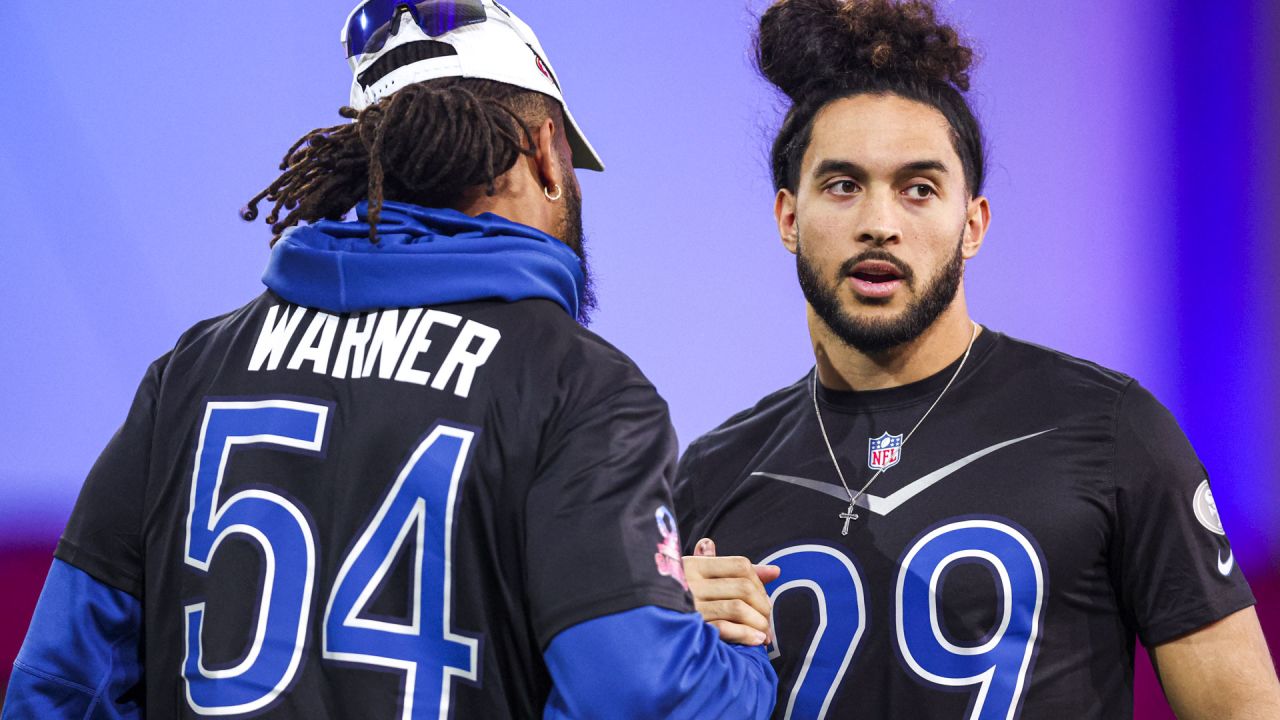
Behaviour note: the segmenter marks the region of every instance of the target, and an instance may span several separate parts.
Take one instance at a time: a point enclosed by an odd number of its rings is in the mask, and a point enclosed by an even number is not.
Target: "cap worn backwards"
[[[508,9],[493,0],[470,0],[475,12],[484,15],[461,23],[441,23],[435,13],[455,17],[456,11],[454,0],[428,0],[418,3],[367,0],[354,9],[342,33],[342,43],[348,47],[354,28],[360,27],[365,37],[380,34],[386,39],[375,51],[349,50],[349,61],[353,74],[349,105],[360,111],[408,85],[445,77],[479,78],[505,83],[550,96],[559,102],[566,118],[566,131],[574,167],[600,171],[605,167],[569,110],[557,77],[533,30]],[[367,33],[368,18],[387,16],[386,26]],[[446,32],[433,36],[423,28],[448,28]]]

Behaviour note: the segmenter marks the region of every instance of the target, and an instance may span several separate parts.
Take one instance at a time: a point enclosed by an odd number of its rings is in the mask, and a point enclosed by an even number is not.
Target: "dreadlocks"
[[[350,107],[340,108],[339,115],[355,122],[313,130],[288,149],[279,168],[284,172],[240,212],[246,222],[258,218],[258,204],[264,200],[275,204],[265,220],[273,229],[273,245],[286,229],[299,223],[341,218],[362,199],[369,199],[370,242],[377,242],[376,229],[383,202],[389,199],[436,207],[449,207],[457,203],[468,189],[484,185],[489,196],[495,194],[495,180],[511,168],[520,157],[534,154],[530,125],[556,113],[559,107],[547,96],[490,80],[450,78],[409,85],[358,113]]]

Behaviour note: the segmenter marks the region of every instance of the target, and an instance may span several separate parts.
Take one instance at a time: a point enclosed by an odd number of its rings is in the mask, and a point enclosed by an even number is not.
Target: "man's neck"
[[[508,220],[528,226],[554,236],[558,229],[558,225],[555,205],[547,201],[540,187],[525,167],[525,163],[518,164],[495,181],[497,192],[490,196],[482,186],[471,189],[454,208],[473,217],[487,212],[498,215]]]
[[[809,309],[809,324],[819,378],[823,386],[835,390],[871,390],[895,387],[922,380],[939,372],[960,358],[968,348],[975,331],[975,325],[969,317],[962,292],[943,314],[915,340],[882,353],[866,354],[847,345],[834,334],[826,324]]]

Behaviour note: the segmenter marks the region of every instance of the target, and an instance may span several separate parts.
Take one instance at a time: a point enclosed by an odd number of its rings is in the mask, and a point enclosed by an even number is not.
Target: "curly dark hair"
[[[340,108],[339,115],[355,122],[314,130],[299,139],[286,153],[280,167],[282,175],[250,200],[241,213],[243,220],[255,221],[262,200],[275,204],[265,220],[272,227],[274,244],[286,229],[301,222],[341,218],[361,200],[369,199],[370,242],[377,242],[377,223],[384,200],[407,202],[432,207],[453,207],[471,188],[482,187],[492,196],[496,179],[513,167],[520,157],[534,154],[531,127],[550,117],[563,127],[558,103],[551,97],[503,83],[483,79],[445,78],[409,85],[358,113],[350,107]]]
[[[800,164],[811,139],[814,120],[821,109],[834,100],[861,94],[893,94],[930,105],[943,114],[952,129],[952,141],[963,166],[968,191],[975,196],[981,194],[985,179],[985,154],[982,130],[964,95],[970,88],[969,70],[975,56],[954,28],[939,20],[933,0],[778,0],[761,16],[756,41],[756,62],[761,73],[793,102],[771,149],[774,188],[795,190],[799,181]]]

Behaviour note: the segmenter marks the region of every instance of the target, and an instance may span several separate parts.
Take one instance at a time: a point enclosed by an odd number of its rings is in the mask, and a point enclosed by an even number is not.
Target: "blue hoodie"
[[[578,256],[564,243],[540,231],[489,213],[474,217],[450,209],[431,209],[402,203],[386,202],[377,227],[378,244],[370,243],[367,203],[357,206],[358,221],[324,221],[308,226],[289,229],[274,247],[262,281],[289,302],[332,312],[351,312],[390,307],[410,307],[489,299],[512,301],[536,297],[553,300],[577,318],[585,281]]]
[[[457,211],[386,202],[378,227],[378,244],[370,243],[366,204],[360,203],[355,222],[327,221],[289,230],[273,248],[263,280],[271,290],[289,302],[337,313],[494,299],[513,301],[538,297],[558,303],[569,315],[578,316],[585,280],[578,256],[562,242],[537,230],[488,213],[474,218]],[[554,685],[543,714],[545,718],[768,718],[774,705],[777,680],[763,649],[728,645],[696,614],[646,606],[585,621],[558,633],[543,654]],[[15,666],[0,720],[67,718],[142,718],[145,714],[131,690],[144,676],[141,646],[143,615],[140,600],[55,559]]]

